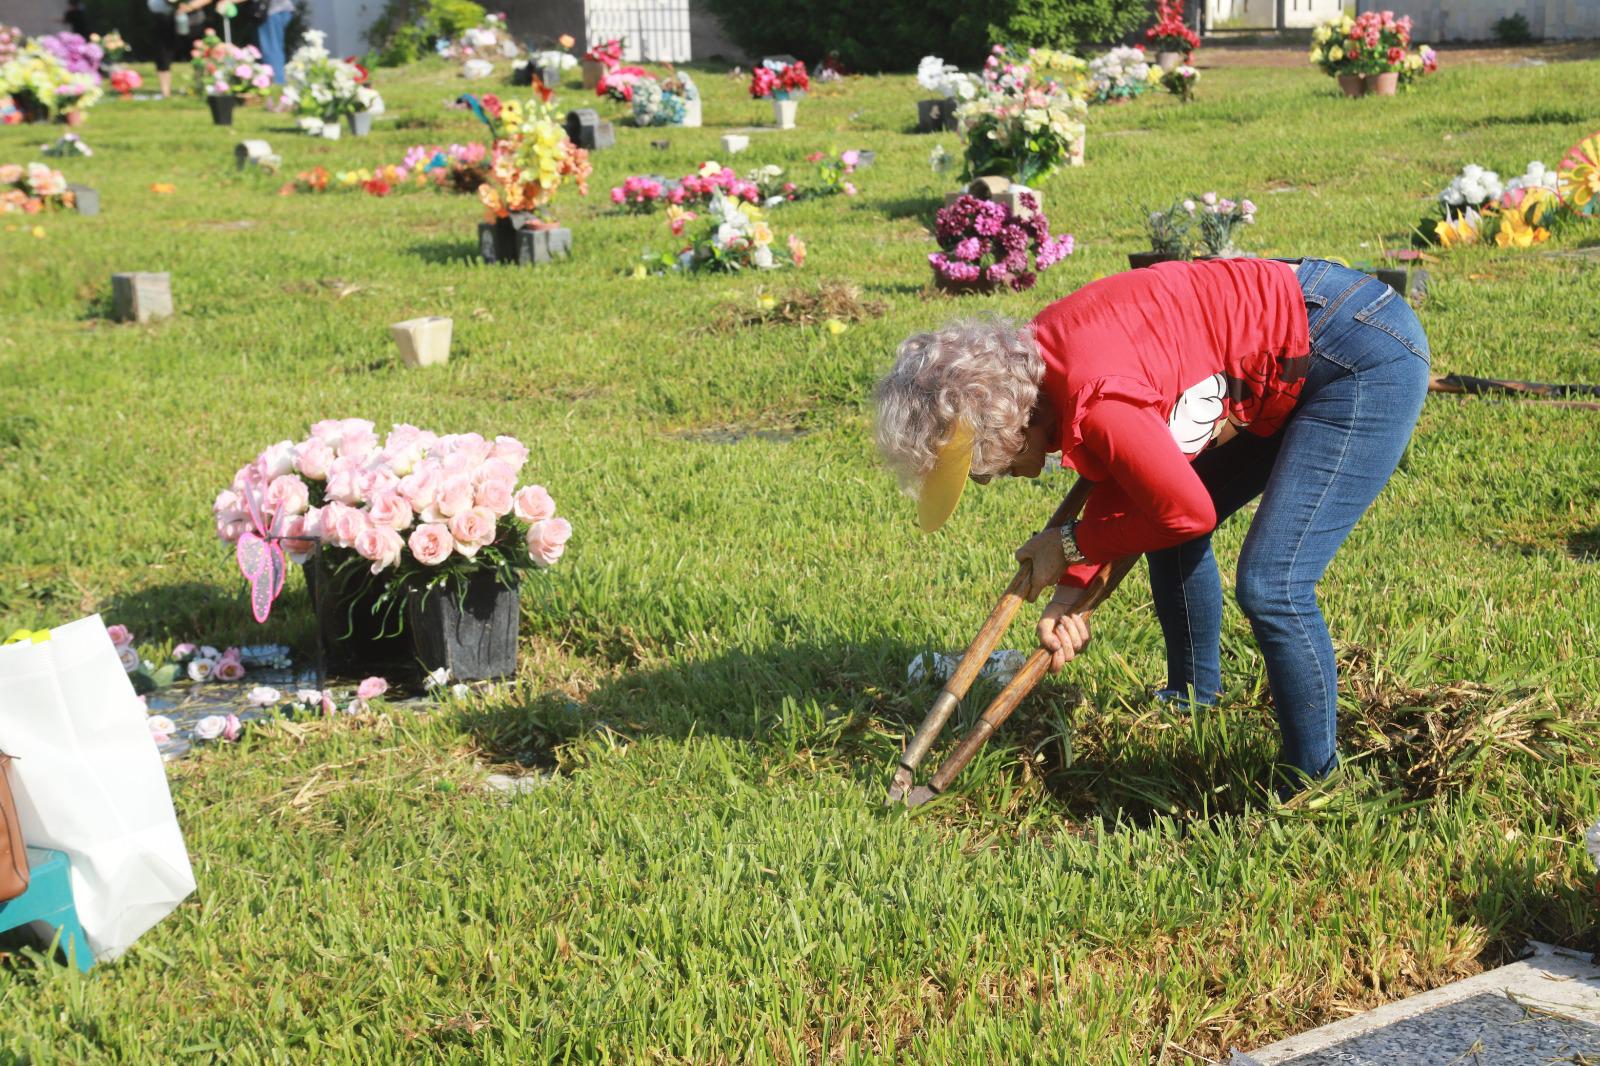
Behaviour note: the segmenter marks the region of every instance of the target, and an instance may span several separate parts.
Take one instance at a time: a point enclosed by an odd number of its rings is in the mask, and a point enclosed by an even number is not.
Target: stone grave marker
[[[584,108],[568,111],[565,124],[568,137],[577,147],[592,151],[610,148],[615,145],[615,136],[613,126],[609,121],[601,120],[596,110]]]
[[[113,304],[113,317],[120,321],[134,321],[141,324],[173,317],[174,313],[169,272],[131,272],[112,274]]]

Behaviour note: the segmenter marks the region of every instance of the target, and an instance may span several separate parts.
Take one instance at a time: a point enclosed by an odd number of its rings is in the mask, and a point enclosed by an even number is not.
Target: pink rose
[[[472,481],[475,488],[494,482],[503,482],[509,487],[514,487],[518,469],[506,460],[491,458],[484,462],[473,472]]]
[[[433,506],[442,479],[437,463],[425,462],[408,475],[400,480],[396,490],[410,504],[414,511],[419,512]]]
[[[529,485],[517,492],[513,505],[513,511],[517,518],[525,522],[534,523],[543,521],[555,515],[556,507],[551,496],[542,485]]]
[[[434,503],[435,508],[444,518],[450,518],[469,509],[473,504],[473,486],[468,477],[458,475],[445,478],[439,487]]]
[[[314,542],[303,537],[306,532],[307,519],[305,515],[280,515],[274,524],[274,535],[284,538],[280,543],[289,560],[298,564],[306,562],[314,548]]]
[[[194,655],[197,650],[195,643],[185,642],[175,646],[172,652],[173,658],[178,659],[182,659]]]
[[[365,559],[372,562],[371,572],[375,574],[398,563],[404,546],[404,541],[398,532],[391,528],[369,524],[357,538],[354,545],[356,552]]]
[[[513,505],[512,490],[513,482],[489,481],[479,486],[474,495],[475,506],[487,508],[497,517],[510,513]]]
[[[301,514],[309,507],[309,490],[304,481],[292,474],[278,476],[268,486],[265,496],[266,507],[276,514]]]
[[[530,555],[539,566],[550,566],[560,559],[564,552],[565,546],[571,535],[571,524],[564,518],[553,518],[534,523],[529,529],[527,535],[527,546]]]
[[[463,556],[472,557],[482,547],[492,542],[495,536],[496,517],[488,508],[475,506],[467,509],[452,517],[448,528],[456,543],[456,551]]]
[[[313,437],[296,447],[295,453],[296,469],[304,477],[322,481],[328,476],[329,468],[334,460],[333,449],[321,438]]]
[[[362,503],[362,489],[366,474],[358,460],[342,456],[330,464],[326,485],[324,491],[327,499],[350,505]]]
[[[528,454],[528,448],[514,437],[501,435],[495,438],[491,452],[491,457],[507,462],[516,470],[520,470],[527,460]]]
[[[109,636],[116,647],[121,647],[131,645],[133,639],[131,633],[126,626],[119,624],[114,624],[106,627]]]
[[[294,469],[295,444],[291,441],[284,440],[272,445],[262,452],[258,459],[262,465],[263,481],[268,481],[289,473]]]
[[[383,677],[373,676],[365,679],[359,684],[357,691],[358,699],[369,700],[385,694],[390,686]]]
[[[341,504],[331,504],[323,511],[323,525],[325,538],[331,540],[337,547],[352,548],[370,523],[364,511]],[[338,508],[337,514],[329,515],[334,507]]]
[[[455,546],[453,538],[445,525],[437,523],[425,523],[412,530],[408,542],[411,552],[418,562],[427,566],[437,566],[449,558]]]
[[[411,505],[397,492],[383,492],[374,495],[368,509],[369,518],[374,525],[402,532],[410,527],[414,517]]]
[[[234,681],[242,679],[245,675],[245,670],[240,661],[237,657],[225,657],[217,662],[212,674],[215,679],[221,681]]]
[[[231,713],[226,716],[224,728],[221,734],[222,738],[227,741],[237,741],[242,732],[242,724],[237,716]]]

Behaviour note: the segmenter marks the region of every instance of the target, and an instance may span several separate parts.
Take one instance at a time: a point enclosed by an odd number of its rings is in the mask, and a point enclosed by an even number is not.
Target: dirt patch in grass
[[[753,302],[743,301],[722,304],[715,310],[709,332],[726,333],[751,326],[780,325],[819,326],[832,321],[849,325],[880,317],[888,307],[883,301],[864,299],[860,288],[853,283],[836,280],[823,280],[815,289],[791,288],[780,294],[758,291]]]

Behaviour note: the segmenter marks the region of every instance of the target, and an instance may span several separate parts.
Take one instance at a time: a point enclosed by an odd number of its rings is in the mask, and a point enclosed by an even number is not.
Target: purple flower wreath
[[[936,214],[936,233],[941,250],[928,257],[940,286],[961,291],[991,292],[1003,284],[1018,292],[1034,287],[1038,272],[1049,268],[1073,252],[1074,238],[1070,233],[1052,238],[1047,220],[1032,193],[1022,193],[1018,202],[1028,213],[1026,217],[1012,214],[1005,205],[964,194]],[[1030,248],[1034,256],[1031,270],[1029,258]]]

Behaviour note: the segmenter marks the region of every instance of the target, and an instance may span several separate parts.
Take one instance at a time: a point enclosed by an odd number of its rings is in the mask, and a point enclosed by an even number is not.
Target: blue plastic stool
[[[81,971],[87,973],[93,964],[93,957],[77,915],[70,882],[70,864],[66,854],[56,850],[28,847],[26,851],[29,868],[29,887],[21,896],[0,903],[0,933],[37,921],[47,922],[59,931],[59,947]]]

